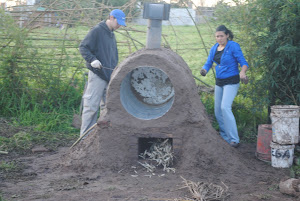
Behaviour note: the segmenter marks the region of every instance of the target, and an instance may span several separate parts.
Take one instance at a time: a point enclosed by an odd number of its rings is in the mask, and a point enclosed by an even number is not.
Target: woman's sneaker
[[[239,143],[233,142],[231,142],[230,145],[231,146],[235,148],[237,148],[239,145]]]

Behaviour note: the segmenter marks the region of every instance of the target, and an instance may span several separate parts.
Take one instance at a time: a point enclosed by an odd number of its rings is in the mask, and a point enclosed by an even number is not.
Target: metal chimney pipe
[[[148,49],[153,49],[160,48],[161,43],[162,25],[162,20],[153,20],[149,19],[148,22],[147,38],[147,42],[146,47]]]
[[[143,16],[144,19],[148,19],[147,41],[146,48],[149,49],[155,49],[160,48],[161,43],[162,25],[162,20],[168,20],[169,18],[170,8],[170,4],[147,3],[144,3],[144,7]]]

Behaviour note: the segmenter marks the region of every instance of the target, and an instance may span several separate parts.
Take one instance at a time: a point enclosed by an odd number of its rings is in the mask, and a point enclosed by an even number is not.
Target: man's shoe
[[[235,148],[237,148],[239,145],[239,143],[233,142],[231,142],[230,145],[231,146]]]

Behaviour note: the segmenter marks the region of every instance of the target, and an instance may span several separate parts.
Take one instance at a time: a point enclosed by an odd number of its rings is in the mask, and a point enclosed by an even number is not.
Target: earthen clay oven
[[[125,137],[124,142],[128,143],[127,158],[135,161],[142,146],[141,142],[146,138],[169,138],[173,145],[174,152],[178,155],[182,146],[182,139],[185,133],[177,132],[179,127],[203,121],[203,108],[198,95],[196,85],[189,68],[182,58],[170,50],[166,49],[159,49],[151,50],[145,49],[135,53],[126,59],[116,70],[112,76],[111,82],[108,88],[107,99],[107,110],[100,118],[99,122],[110,122],[110,126],[129,127],[133,132]]]
[[[88,137],[78,144],[74,149],[81,149],[76,158],[79,157],[85,158],[86,155],[95,155],[94,160],[98,156],[101,158],[99,162],[110,153],[109,164],[119,163],[122,164],[137,161],[139,154],[144,151],[148,140],[163,139],[170,139],[176,159],[179,159],[182,151],[183,138],[188,135],[187,130],[184,130],[185,127],[205,121],[205,111],[197,92],[197,88],[190,69],[182,58],[172,51],[168,49],[160,48],[162,49],[143,49],[131,55],[118,66],[113,73],[107,92],[106,108],[100,115],[98,122],[98,127],[88,135]]]

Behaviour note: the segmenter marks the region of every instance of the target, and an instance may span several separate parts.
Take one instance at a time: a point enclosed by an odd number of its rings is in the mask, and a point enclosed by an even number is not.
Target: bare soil
[[[25,156],[11,155],[6,156],[2,155],[0,159],[6,161],[15,160],[22,168],[16,172],[4,173],[2,172],[0,176],[0,188],[4,200],[11,200],[26,201],[35,200],[46,201],[69,200],[75,201],[88,200],[92,201],[103,200],[110,200],[114,201],[125,200],[187,200],[192,197],[191,193],[186,189],[180,189],[183,185],[183,178],[196,182],[207,182],[223,186],[221,181],[229,188],[228,193],[228,197],[224,200],[244,200],[252,201],[256,200],[289,201],[294,201],[298,199],[287,195],[281,194],[278,189],[279,181],[289,175],[288,169],[275,169],[269,164],[255,158],[255,144],[241,144],[241,146],[233,151],[240,153],[240,161],[248,161],[243,169],[252,170],[248,173],[242,170],[238,170],[230,171],[232,167],[228,166],[226,171],[220,172],[218,165],[213,163],[203,165],[199,164],[190,168],[180,169],[176,169],[176,173],[167,173],[161,170],[155,171],[155,175],[149,173],[143,168],[137,164],[133,167],[128,167],[117,170],[100,169],[93,172],[79,172],[61,169],[59,163],[62,157],[70,151],[68,147],[61,148],[57,151],[31,154]]]

